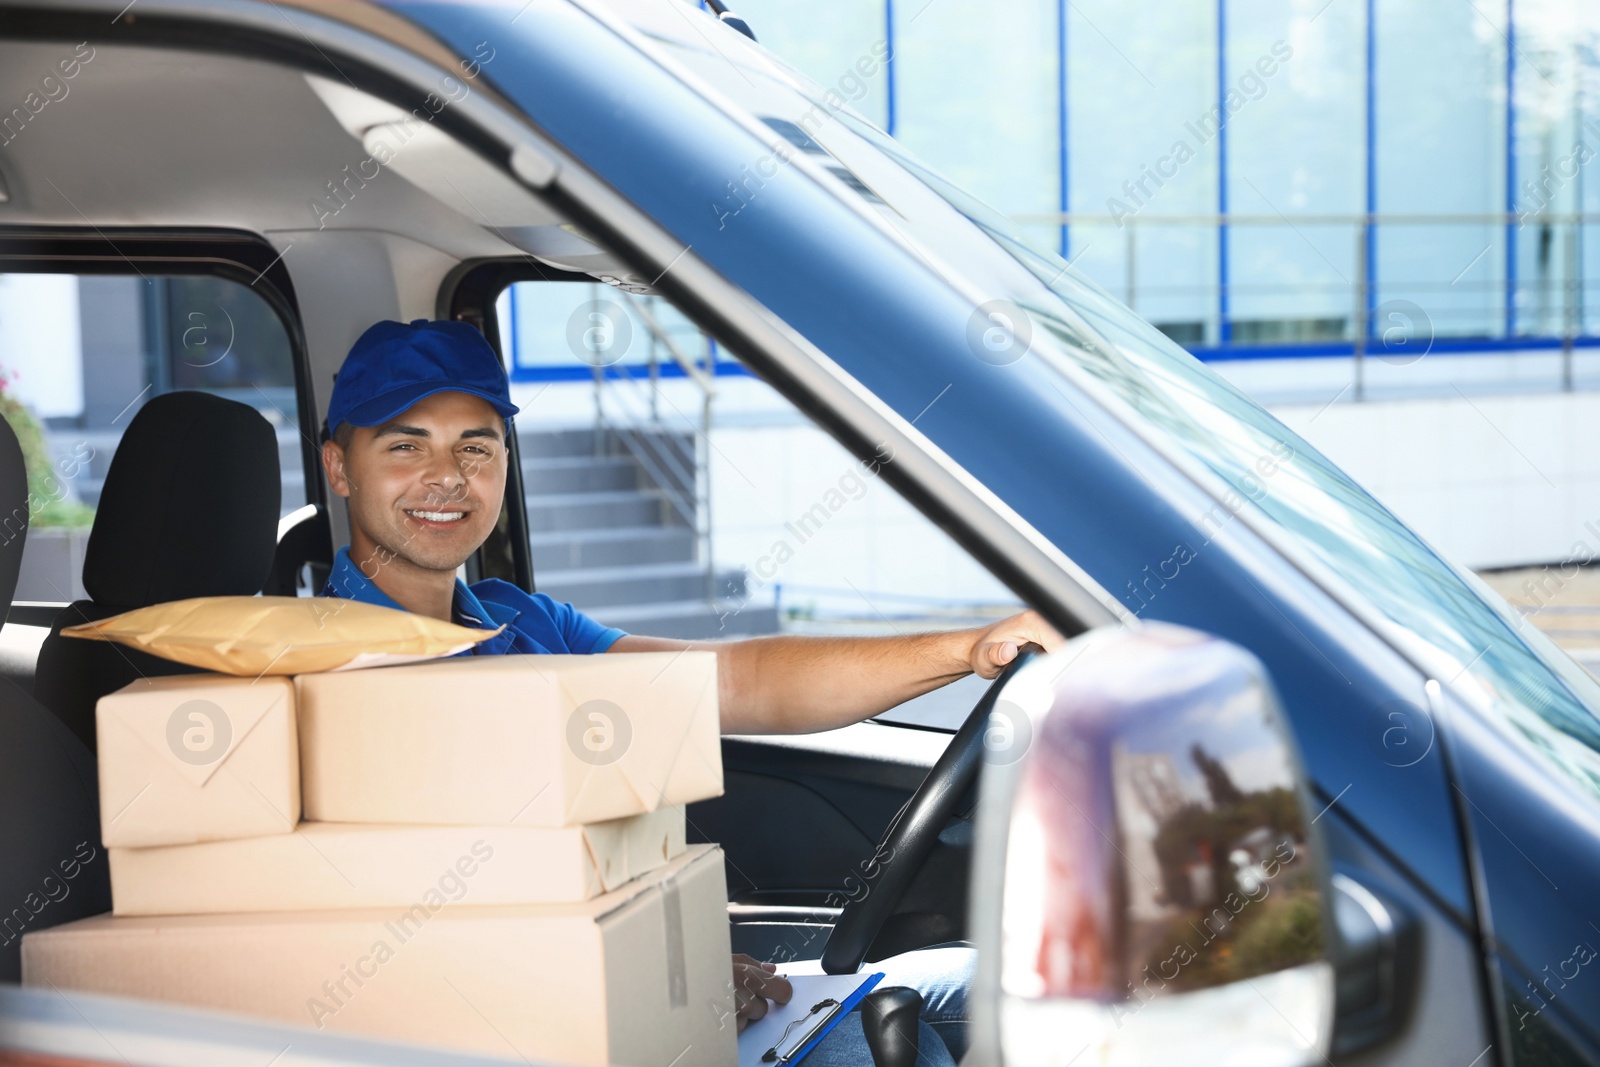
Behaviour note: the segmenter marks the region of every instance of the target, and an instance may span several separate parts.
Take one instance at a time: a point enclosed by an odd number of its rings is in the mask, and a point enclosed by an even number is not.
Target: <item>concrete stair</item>
[[[684,525],[655,527],[639,526],[600,530],[567,530],[531,534],[530,541],[535,566],[552,572],[690,560],[694,557],[694,532]]]
[[[638,466],[630,457],[622,456],[541,456],[533,463],[523,460],[524,492],[537,495],[614,490],[623,491],[641,489]]]
[[[706,640],[776,633],[779,628],[776,610],[770,606],[747,606],[740,600],[719,600],[709,603],[704,599],[685,601],[627,605],[603,609],[594,616],[607,625],[615,626],[632,634],[681,639]]]
[[[669,562],[624,564],[620,566],[538,571],[538,587],[553,597],[582,605],[587,609],[626,604],[678,601],[703,598],[715,590],[708,590],[708,576],[705,568],[693,559]]]
[[[518,432],[537,589],[559,600],[568,601],[607,625],[650,636],[695,639],[777,632],[776,609],[745,604],[746,578],[742,569],[721,570],[709,578],[703,565],[697,562],[693,515],[683,515],[666,492],[613,432],[577,431]],[[675,456],[683,470],[693,471],[694,441],[688,434],[657,435],[649,440],[656,453]]]
[[[661,490],[653,489],[610,490],[528,495],[526,500],[530,533],[541,533],[636,527],[655,527],[686,524]]]

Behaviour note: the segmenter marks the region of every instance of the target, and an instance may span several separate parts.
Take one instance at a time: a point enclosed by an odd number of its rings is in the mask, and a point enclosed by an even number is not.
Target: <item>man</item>
[[[625,634],[541,593],[531,595],[504,580],[488,579],[468,586],[456,577],[457,568],[478,549],[498,522],[507,478],[509,419],[517,413],[500,360],[479,333],[465,323],[421,320],[377,323],[359,338],[339,371],[329,406],[322,460],[330,488],[348,501],[352,539],[337,554],[324,595],[362,600],[479,628],[506,628],[465,654],[654,652],[706,647],[706,643]],[[981,629],[899,636],[838,638],[782,635],[716,642],[720,720],[726,734],[797,733],[830,729],[860,721],[971,673],[992,679],[1029,641],[1053,651],[1062,639],[1040,616],[1030,610]],[[785,1004],[793,990],[769,965],[736,955],[734,973],[739,1026],[766,1015],[768,999]],[[866,1054],[857,1019],[817,1048],[817,1062],[846,1062]],[[964,1018],[964,1001],[950,982],[936,993],[954,1024]],[[948,1033],[959,1057],[965,1033],[954,1027]]]

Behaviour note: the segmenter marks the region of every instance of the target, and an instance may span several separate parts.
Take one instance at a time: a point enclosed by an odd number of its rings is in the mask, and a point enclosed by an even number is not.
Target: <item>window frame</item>
[[[518,281],[596,281],[590,275],[548,267],[527,258],[464,259],[442,280],[436,305],[436,317],[469,323],[480,331],[510,373],[495,307],[501,294]],[[507,441],[508,465],[503,512],[506,521],[466,563],[469,584],[490,577],[504,578],[530,594],[537,591],[518,435],[514,428]],[[488,545],[498,537],[510,542],[494,551],[501,553],[499,561],[492,556]],[[509,550],[511,565],[508,573],[504,565],[504,553]]]
[[[0,273],[114,276],[157,275],[218,278],[239,283],[258,293],[276,314],[289,341],[307,503],[327,512],[328,505],[317,439],[321,422],[311,398],[308,348],[293,283],[277,249],[262,236],[249,231],[221,228],[111,227],[53,227],[0,225]],[[26,625],[50,625],[62,605],[26,603],[10,604],[7,620]]]

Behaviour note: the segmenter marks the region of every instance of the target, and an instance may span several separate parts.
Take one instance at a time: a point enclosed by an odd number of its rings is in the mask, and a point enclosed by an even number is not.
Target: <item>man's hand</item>
[[[777,965],[758,961],[746,954],[734,954],[732,958],[733,980],[737,1014],[737,1028],[740,1033],[749,1022],[764,1018],[769,1009],[768,999],[780,1005],[788,1003],[793,993],[792,985],[787,979],[775,973]]]
[[[972,670],[982,678],[993,679],[1015,659],[1021,646],[1030,642],[1039,645],[1047,653],[1056,651],[1065,641],[1060,634],[1035,611],[1029,610],[998,622],[978,633],[973,643],[969,657]]]

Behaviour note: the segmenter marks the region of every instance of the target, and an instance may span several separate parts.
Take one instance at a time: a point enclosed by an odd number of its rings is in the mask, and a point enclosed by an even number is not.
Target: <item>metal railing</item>
[[[686,354],[649,307],[649,299],[627,294],[630,310],[645,326],[650,344],[642,376],[625,362],[592,367],[597,455],[606,449],[606,434],[613,434],[659,490],[663,502],[694,534],[695,558],[706,570],[706,600],[716,601],[711,510],[710,435],[716,386],[709,350],[703,366]],[[694,414],[683,412],[661,389],[663,354],[697,390]],[[662,404],[671,409],[664,418]],[[689,448],[680,447],[686,438]]]
[[[1136,311],[1169,330],[1172,309],[1187,307],[1196,313],[1183,326],[1191,333],[1200,326],[1202,338],[1174,336],[1202,358],[1248,358],[1256,348],[1281,347],[1284,355],[1353,355],[1357,394],[1361,392],[1366,357],[1384,352],[1391,324],[1382,314],[1386,302],[1404,298],[1423,314],[1430,339],[1463,350],[1561,347],[1561,388],[1573,388],[1573,350],[1600,342],[1600,241],[1600,214],[1530,210],[1526,212],[1478,213],[1224,214],[1080,213],[1023,215],[1016,222],[1068,228],[1072,260]],[[1300,281],[1254,272],[1238,253],[1263,231],[1275,228],[1293,248],[1309,248],[1310,269]],[[1402,278],[1385,263],[1434,257],[1439,235],[1418,230],[1476,232],[1483,247],[1458,263],[1437,258],[1437,273],[1412,265]],[[1195,263],[1197,251],[1211,253],[1207,273],[1216,280],[1198,284],[1172,281],[1176,256]],[[1241,329],[1281,324],[1302,335],[1270,345],[1240,337]],[[1161,232],[1197,228],[1212,247],[1197,249],[1194,237],[1162,241]],[[1586,264],[1585,240],[1594,239],[1595,261]],[[1329,226],[1346,232],[1330,239]]]

